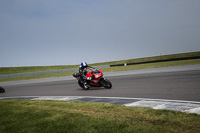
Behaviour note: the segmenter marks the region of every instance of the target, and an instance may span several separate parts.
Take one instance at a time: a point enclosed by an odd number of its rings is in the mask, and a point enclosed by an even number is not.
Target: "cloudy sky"
[[[64,65],[79,64],[83,61],[90,63],[119,60],[144,57],[179,53],[195,51],[200,51],[200,0],[0,0],[0,67],[11,66]]]

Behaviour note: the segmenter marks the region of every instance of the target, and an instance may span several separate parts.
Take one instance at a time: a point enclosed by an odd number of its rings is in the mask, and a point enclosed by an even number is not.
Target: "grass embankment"
[[[137,132],[189,132],[187,133],[196,132],[200,132],[200,115],[194,114],[188,114],[180,112],[171,111],[163,110],[154,110],[150,108],[131,107],[127,107],[119,105],[115,105],[102,103],[91,103],[75,101],[52,101],[18,100],[0,100],[0,117],[1,115],[0,124],[0,129],[1,133],[8,132],[85,132],[106,133]]]
[[[118,61],[107,62],[101,63],[97,63],[93,65],[114,65],[128,63],[136,63],[150,61],[164,60],[169,59],[180,58],[191,57],[195,57],[200,56],[200,52],[191,52],[189,53],[182,53],[178,54],[164,55],[160,56],[148,57],[133,59],[124,60]]]
[[[123,66],[113,67],[105,68],[101,68],[102,71],[105,72],[123,71],[132,70],[144,69],[151,68],[168,67],[172,66],[189,65],[196,64],[200,64],[200,59],[192,59],[194,60],[177,61],[165,62],[155,63],[141,64],[137,65]],[[0,82],[10,81],[25,80],[33,79],[46,78],[55,77],[66,76],[70,76],[74,73],[78,71],[69,71],[71,72],[55,73],[41,75],[27,76],[23,77],[11,78],[4,79],[0,79]]]
[[[100,69],[104,72],[122,71],[131,70],[143,69],[152,68],[164,67],[175,66],[185,65],[200,64],[200,59],[193,59],[189,60],[171,61],[166,62],[150,63],[146,64],[142,64],[126,66],[122,66],[106,68],[102,68]],[[126,60],[120,61],[108,62],[102,63],[90,64],[91,66],[106,65],[112,65],[128,63],[132,63],[150,61],[160,60],[167,59],[186,57],[191,57],[200,56],[200,52],[193,52],[191,53],[186,53],[180,54],[168,55],[152,57],[143,58]],[[14,67],[4,68],[0,68],[0,75],[7,74],[20,73],[31,72],[53,70],[65,69],[72,68],[78,68],[79,65],[74,65],[72,66],[55,66],[31,67]],[[72,72],[54,73],[50,74],[38,75],[23,77],[14,78],[4,79],[0,79],[0,82],[8,81],[23,80],[30,79],[45,78],[52,77],[67,76],[71,76],[75,71],[70,71]]]
[[[23,73],[32,72],[47,71],[56,70],[65,69],[76,68],[79,66],[77,65],[65,65],[61,66],[38,66],[22,67],[0,67],[0,75],[10,74]]]

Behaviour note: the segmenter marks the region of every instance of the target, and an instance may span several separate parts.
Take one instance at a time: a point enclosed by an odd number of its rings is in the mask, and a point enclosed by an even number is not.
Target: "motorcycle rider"
[[[79,68],[80,77],[80,81],[84,83],[83,84],[85,88],[89,88],[90,87],[87,82],[87,80],[92,80],[92,75],[91,77],[87,77],[85,76],[87,73],[87,69],[95,70],[95,68],[88,66],[86,62],[82,62]]]

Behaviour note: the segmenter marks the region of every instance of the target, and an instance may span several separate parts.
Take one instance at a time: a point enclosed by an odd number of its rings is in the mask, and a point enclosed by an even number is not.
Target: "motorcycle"
[[[75,77],[78,81],[79,86],[85,90],[87,90],[91,87],[103,87],[107,89],[111,89],[112,87],[112,83],[107,79],[103,77],[103,73],[102,70],[95,69],[94,71],[90,71],[86,73],[86,77],[91,77],[91,80],[87,80],[87,84],[90,86],[87,88],[85,88],[83,83],[80,79],[80,75],[79,73],[75,73],[74,72],[73,77]]]

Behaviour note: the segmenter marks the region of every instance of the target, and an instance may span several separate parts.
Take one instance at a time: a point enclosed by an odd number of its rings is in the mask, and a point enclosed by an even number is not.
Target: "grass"
[[[167,67],[172,66],[189,65],[196,64],[200,64],[200,59],[193,59],[189,60],[172,61],[155,63],[142,64],[126,66],[122,66],[105,68],[101,68],[102,71],[103,69],[103,72],[125,71],[130,70],[145,69],[150,68]],[[0,75],[9,74],[19,73],[32,72],[42,71],[57,70],[62,69],[77,68],[80,66],[78,65],[70,65],[66,66],[48,66],[28,67],[11,67],[5,68],[7,67],[1,67],[0,70]],[[166,55],[160,56],[150,57],[135,59],[126,60],[110,62],[99,63],[93,64],[89,64],[92,66],[107,65],[111,65],[128,63],[132,63],[149,61],[165,59],[177,58],[186,57],[193,57],[200,56],[200,52],[193,52],[189,53],[184,53],[180,54]],[[27,76],[23,77],[11,78],[4,79],[0,79],[0,82],[12,81],[23,80],[35,79],[44,78],[56,77],[65,76],[70,76],[77,71],[72,71],[70,72],[54,73],[41,75]]]
[[[127,107],[119,105],[108,104],[104,103],[91,103],[76,101],[51,101],[29,100],[0,100],[0,117],[1,115],[0,124],[0,129],[1,133],[20,132],[20,133],[27,132],[65,132],[74,133],[78,132],[89,133],[108,133],[143,132],[176,132],[195,133],[200,132],[200,115],[194,114],[188,114],[181,112],[162,110],[154,110],[150,108],[131,107]]]
[[[143,69],[154,68],[164,67],[179,66],[187,65],[200,64],[200,59],[193,59],[191,60],[172,61],[167,62],[151,63],[143,64],[135,65],[123,66],[113,67],[101,69],[104,70],[106,72],[122,71],[133,70]]]
[[[45,71],[56,70],[65,69],[76,68],[80,65],[64,65],[62,66],[38,66],[22,67],[0,67],[0,75],[10,74],[21,73],[32,72]]]
[[[108,62],[100,63],[92,64],[95,65],[114,65],[118,64],[131,63],[136,63],[150,61],[162,60],[169,59],[178,58],[191,57],[195,57],[200,56],[200,51],[198,52],[183,53],[177,54],[165,55],[150,57],[146,57],[142,58],[132,59],[117,61]]]
[[[185,53],[177,54],[167,55],[159,56],[149,57],[134,59],[124,60],[118,61],[106,62],[100,63],[90,64],[91,66],[108,65],[112,65],[128,63],[134,63],[139,62],[152,61],[159,60],[176,58],[187,57],[193,57],[200,56],[200,52],[191,52],[189,53]],[[64,65],[62,66],[41,66],[23,67],[0,67],[0,75],[9,74],[21,73],[32,72],[44,71],[55,70],[66,69],[73,68],[77,68],[80,66],[78,65]]]
[[[142,64],[136,65],[124,66],[112,67],[106,68],[102,68],[100,69],[104,71],[102,72],[110,72],[119,71],[136,70],[141,69],[154,68],[165,67],[176,66],[185,65],[200,64],[200,59],[193,59],[191,60],[174,61],[166,62],[154,63]],[[55,73],[40,75],[28,76],[24,77],[10,78],[4,79],[0,79],[0,82],[12,81],[23,80],[35,79],[44,78],[56,77],[65,76],[70,76],[74,73],[78,71],[69,71],[71,72]]]

